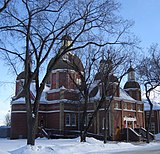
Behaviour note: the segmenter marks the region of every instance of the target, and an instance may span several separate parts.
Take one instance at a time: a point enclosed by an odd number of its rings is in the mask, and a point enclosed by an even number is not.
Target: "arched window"
[[[128,110],[127,109],[127,103],[124,103],[124,109]]]
[[[119,105],[117,101],[115,104],[115,109],[118,109],[119,107]]]

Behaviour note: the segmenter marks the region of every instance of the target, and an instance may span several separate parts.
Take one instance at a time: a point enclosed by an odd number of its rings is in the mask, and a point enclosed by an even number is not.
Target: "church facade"
[[[43,127],[45,129],[50,129],[60,131],[80,131],[80,121],[82,116],[83,110],[83,101],[80,96],[79,90],[77,88],[76,84],[81,86],[82,82],[80,76],[76,70],[65,62],[67,61],[72,64],[75,64],[82,73],[84,69],[82,62],[75,54],[68,53],[59,60],[53,68],[47,81],[45,90],[42,94],[40,103],[38,125],[39,127]],[[100,108],[97,113],[88,132],[103,136],[104,132],[105,115],[107,118],[107,122],[106,124],[108,136],[113,140],[116,140],[116,128],[118,127],[120,130],[124,128],[136,128],[145,127],[144,116],[144,108],[143,104],[141,100],[141,91],[140,87],[138,83],[135,79],[135,71],[131,66],[128,72],[128,80],[125,85],[123,89],[119,87],[117,88],[112,101],[109,106],[109,109],[106,116],[105,109],[105,103],[107,104],[109,101],[109,96],[106,97],[106,101]],[[11,103],[11,139],[22,138],[27,138],[27,131],[26,108],[24,94],[21,93],[25,76],[25,72],[21,72],[17,77],[16,82],[16,89],[15,96]],[[102,91],[101,90],[100,79],[100,72],[97,72],[94,80],[92,92],[91,100],[88,104],[86,121],[86,125],[94,110],[97,108]],[[112,73],[110,77],[112,83],[111,92],[118,84],[118,80]],[[61,50],[70,43],[71,39],[69,36],[64,36],[62,39],[63,44]],[[35,80],[32,81],[30,93],[33,100],[35,99]],[[100,62],[100,65],[108,62],[104,60]]]

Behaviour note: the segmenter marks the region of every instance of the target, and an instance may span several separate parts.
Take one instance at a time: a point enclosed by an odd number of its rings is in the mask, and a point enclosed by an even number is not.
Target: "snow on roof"
[[[98,87],[98,85],[100,82],[100,80],[95,80],[91,85],[89,90],[89,94],[97,85]]]
[[[136,100],[131,97],[124,89],[120,88],[119,91],[120,89],[120,97],[119,98],[123,100],[127,100],[136,102]]]
[[[48,90],[47,93],[53,93],[60,92],[62,90],[66,90],[70,92],[79,92],[79,90],[75,89],[66,89],[63,85],[62,87],[54,89]]]
[[[120,89],[120,96],[118,97],[114,97],[114,99],[118,99],[130,101],[135,102],[137,102],[137,100],[133,99],[124,89],[120,88],[119,91]],[[91,100],[96,100],[100,99],[100,90],[99,88],[97,93],[93,98],[92,96]],[[93,88],[98,84],[94,84],[95,85],[91,87]],[[91,90],[90,89],[90,91],[91,91]]]
[[[98,89],[98,91],[95,96],[90,98],[91,101],[98,100],[101,98],[100,89]]]

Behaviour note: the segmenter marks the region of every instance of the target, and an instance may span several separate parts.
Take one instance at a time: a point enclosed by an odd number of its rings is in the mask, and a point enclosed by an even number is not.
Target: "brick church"
[[[81,79],[78,73],[72,66],[67,63],[76,64],[81,72],[84,72],[84,68],[81,60],[77,56],[70,52],[69,52],[60,59],[53,68],[51,72],[41,97],[39,113],[38,126],[46,129],[50,129],[60,131],[70,131],[68,130],[79,131],[80,129],[80,121],[82,114],[82,110],[83,100],[81,100],[80,92],[79,91],[73,80],[78,84],[81,85]],[[143,104],[141,100],[141,92],[140,85],[136,82],[135,77],[135,71],[131,66],[128,72],[128,81],[125,83],[124,88],[118,87],[115,93],[107,114],[107,131],[112,140],[116,140],[116,131],[117,125],[121,131],[121,129],[129,127],[133,129],[136,128],[145,127],[144,118],[144,108]],[[16,79],[16,86],[15,95],[11,102],[11,139],[22,138],[27,138],[26,113],[26,108],[24,96],[22,92],[23,85],[25,77],[25,72],[21,72]],[[90,117],[93,112],[96,108],[99,99],[100,99],[102,91],[101,90],[100,80],[101,72],[97,72],[96,76],[95,76],[93,85],[92,94],[89,105],[88,106],[86,122]],[[104,104],[98,111],[89,131],[89,132],[100,135],[103,135],[104,131],[104,121],[105,117]],[[70,36],[66,36],[62,37],[62,46],[60,50],[62,50],[69,45],[72,40]],[[32,100],[34,100],[36,91],[35,88],[35,80],[33,80],[31,86],[30,91]],[[113,73],[109,75],[113,86],[118,86],[118,79]],[[104,65],[108,62],[105,60],[101,60],[100,65]]]

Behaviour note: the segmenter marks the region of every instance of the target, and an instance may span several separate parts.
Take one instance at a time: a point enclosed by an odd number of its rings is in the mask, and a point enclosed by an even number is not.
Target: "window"
[[[127,103],[124,103],[124,109],[127,109]]]
[[[149,113],[151,112],[147,111],[146,112],[146,117],[149,117]]]
[[[138,107],[138,111],[142,111],[142,109],[140,105]]]
[[[24,80],[22,79],[20,80],[19,81],[19,87],[18,92],[21,92],[23,89],[24,84]]]
[[[90,120],[92,116],[92,114],[90,112],[87,116],[87,125],[88,125]],[[92,124],[91,125],[92,127]]]
[[[71,124],[72,126],[76,126],[76,114],[72,114],[71,119]]]
[[[76,80],[76,84],[81,85],[81,79],[77,78]]]
[[[105,118],[103,118],[102,123],[102,129],[104,129],[105,123]],[[106,128],[108,131],[108,119],[106,122]]]
[[[102,123],[102,129],[104,129],[105,123],[105,118],[103,118]]]
[[[155,123],[153,122],[151,122],[151,130],[154,134],[155,132]]]
[[[131,110],[134,110],[134,106],[135,105],[131,104]]]
[[[66,126],[70,126],[70,114],[66,114],[65,123]]]
[[[115,105],[115,109],[118,109],[119,107],[118,102],[116,102]]]

